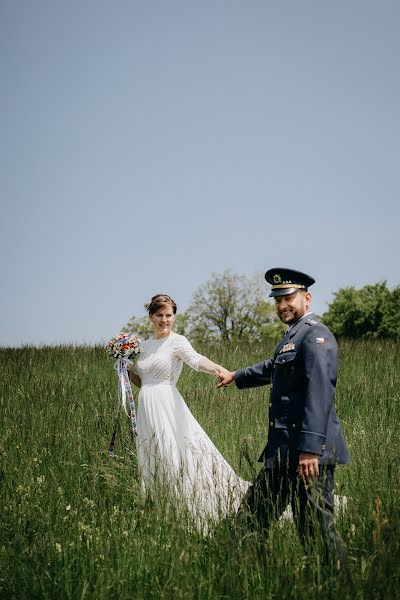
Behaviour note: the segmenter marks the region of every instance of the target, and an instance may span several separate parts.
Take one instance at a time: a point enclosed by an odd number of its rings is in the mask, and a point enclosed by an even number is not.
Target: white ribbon
[[[131,419],[131,425],[133,436],[138,436],[137,430],[136,413],[133,394],[131,387],[127,367],[132,362],[125,358],[118,358],[115,364],[115,368],[118,374],[119,382],[118,394],[117,415],[118,415],[121,403],[126,414]],[[126,400],[127,396],[130,407],[130,414],[128,413]]]

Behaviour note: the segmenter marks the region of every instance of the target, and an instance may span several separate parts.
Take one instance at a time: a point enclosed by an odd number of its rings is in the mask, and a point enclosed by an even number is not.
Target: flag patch
[[[321,337],[317,337],[316,339],[316,343],[318,344],[322,344],[325,343],[325,338]]]

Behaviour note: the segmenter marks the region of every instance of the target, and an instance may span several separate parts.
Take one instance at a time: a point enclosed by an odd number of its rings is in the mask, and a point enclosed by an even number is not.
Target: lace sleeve
[[[190,343],[187,338],[181,335],[177,335],[174,350],[174,355],[178,357],[191,367],[193,369],[197,371],[199,370],[198,365],[203,356],[195,351]]]

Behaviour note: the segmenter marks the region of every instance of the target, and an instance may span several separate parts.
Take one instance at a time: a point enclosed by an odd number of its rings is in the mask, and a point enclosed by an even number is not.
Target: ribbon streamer
[[[135,438],[138,434],[137,429],[136,413],[134,399],[129,379],[127,367],[130,363],[129,359],[125,358],[118,358],[114,367],[117,372],[119,382],[118,387],[117,406],[114,430],[108,451],[110,457],[114,456],[115,439],[119,423],[119,417],[121,405],[122,405],[127,416],[131,419],[131,424],[132,434]],[[128,412],[126,398],[128,398],[130,409],[130,415]]]

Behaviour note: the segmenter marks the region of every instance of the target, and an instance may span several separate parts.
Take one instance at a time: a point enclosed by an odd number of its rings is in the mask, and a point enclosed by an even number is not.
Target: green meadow
[[[1,349],[0,502],[0,597],[4,599],[66,598],[74,599],[248,599],[379,598],[391,600],[400,595],[400,354],[395,342],[341,342],[337,408],[353,463],[336,469],[336,493],[348,496],[347,512],[337,518],[337,526],[346,544],[352,582],[341,580],[333,569],[321,567],[317,549],[305,556],[292,521],[282,521],[273,526],[266,540],[253,535],[239,542],[232,534],[230,519],[224,520],[204,536],[190,526],[190,519],[163,494],[155,500],[140,495],[135,452],[128,418],[123,415],[116,443],[116,456],[111,460],[107,451],[113,427],[118,382],[112,363],[102,347],[57,347]],[[234,386],[216,391],[214,379],[185,367],[178,386],[190,409],[232,466],[244,479],[252,479],[260,467],[256,460],[266,440],[268,388],[238,391]],[[230,369],[245,366],[270,356],[273,346],[255,345],[248,346],[220,346],[197,349]]]

